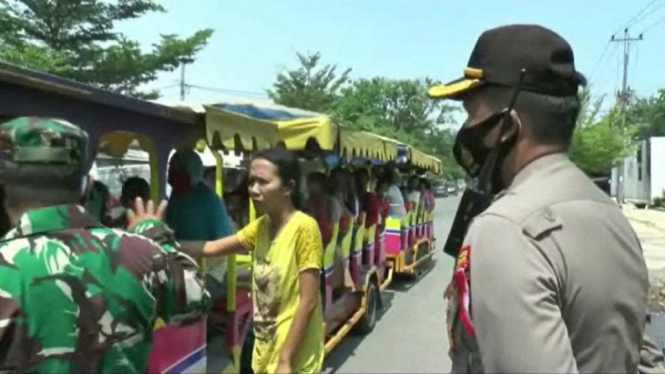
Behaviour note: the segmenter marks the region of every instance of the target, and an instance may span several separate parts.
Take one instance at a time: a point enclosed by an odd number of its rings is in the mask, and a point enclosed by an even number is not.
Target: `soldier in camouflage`
[[[37,118],[18,118],[0,126],[0,163],[7,210],[14,224],[13,228],[0,242],[0,372],[65,373],[145,373],[152,344],[153,326],[159,316],[168,324],[180,324],[200,317],[209,307],[209,297],[195,262],[179,250],[172,233],[160,220],[163,206],[156,213],[153,205],[137,202],[138,211],[130,220],[129,232],[105,228],[78,204],[85,189],[89,164],[87,134],[78,127],[61,120]]]

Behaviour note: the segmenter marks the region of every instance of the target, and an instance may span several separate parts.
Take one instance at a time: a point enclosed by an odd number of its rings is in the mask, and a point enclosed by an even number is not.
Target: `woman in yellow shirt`
[[[252,360],[253,371],[257,373],[317,373],[321,371],[324,357],[324,331],[320,284],[323,250],[321,235],[315,220],[297,209],[299,185],[301,178],[298,160],[294,153],[276,147],[259,153],[254,156],[249,169],[248,190],[256,208],[262,215],[233,236],[199,245],[192,243],[182,243],[184,248],[197,248],[205,258],[251,251],[253,261],[253,285],[255,343]]]

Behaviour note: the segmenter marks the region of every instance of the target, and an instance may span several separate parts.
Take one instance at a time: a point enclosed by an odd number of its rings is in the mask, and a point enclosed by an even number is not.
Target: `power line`
[[[203,90],[207,91],[224,93],[252,95],[256,96],[267,97],[269,96],[265,93],[250,91],[239,90],[222,88],[197,85],[192,84],[188,84],[189,87]]]
[[[652,13],[648,13],[649,8],[657,3],[658,0],[651,0],[634,16],[628,21],[624,27],[625,30],[625,28],[629,28],[636,24],[647,16]],[[621,29],[620,27],[618,30],[613,33],[617,34]]]
[[[642,35],[656,26],[664,22],[665,22],[665,16],[664,16],[660,18],[660,19],[646,27],[641,33]]]
[[[625,109],[629,98],[628,87],[628,69],[631,43],[641,41],[643,40],[643,35],[641,34],[637,37],[631,37],[627,28],[626,27],[623,38],[617,38],[613,35],[611,39],[612,42],[618,42],[623,43],[624,50],[623,59],[623,72],[622,91],[619,102],[621,111],[621,116],[622,122],[621,127],[625,129],[626,125],[626,113]],[[624,172],[623,162],[621,162],[618,169],[617,198],[618,204],[623,204],[624,200],[624,190],[623,188]]]
[[[593,69],[589,78],[589,85],[591,86],[605,69],[608,65],[610,61],[612,61],[615,55],[619,48],[616,44],[613,44],[610,39],[606,45],[606,47],[603,53],[597,61]],[[610,52],[606,59],[603,59],[607,53],[607,51],[611,51]],[[610,49],[610,45],[614,46]]]

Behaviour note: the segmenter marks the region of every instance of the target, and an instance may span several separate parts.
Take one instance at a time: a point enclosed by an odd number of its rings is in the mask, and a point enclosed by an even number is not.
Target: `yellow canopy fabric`
[[[212,148],[238,149],[254,151],[274,147],[280,139],[278,128],[275,124],[230,111],[225,110],[221,104],[205,105],[206,127],[206,132],[208,141]]]
[[[337,139],[336,138],[338,127],[330,118],[324,115],[320,115],[316,117],[299,119],[287,121],[280,121],[276,122],[280,136],[286,144],[287,149],[298,150],[304,150],[309,139],[314,139],[323,150],[329,151],[334,150]]]
[[[270,148],[276,145],[280,139],[277,125],[269,122],[254,118],[239,112],[225,109],[229,105],[236,105],[235,101],[218,101],[213,104],[177,103],[165,104],[180,110],[193,112],[205,116],[205,129],[207,141],[212,148],[239,151],[252,151]]]
[[[366,131],[353,131],[348,129],[342,128],[340,138],[340,155],[348,159],[359,158],[366,158],[383,161],[390,161],[388,149],[386,145],[386,141],[379,136]],[[395,156],[396,154],[396,146],[395,148]]]
[[[371,133],[371,135],[380,140],[383,144],[386,154],[386,161],[393,161],[397,160],[399,148],[407,146],[406,144],[397,140],[387,137]]]

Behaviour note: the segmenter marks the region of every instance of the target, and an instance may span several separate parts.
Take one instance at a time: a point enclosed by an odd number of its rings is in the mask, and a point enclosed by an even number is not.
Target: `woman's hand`
[[[141,198],[136,198],[133,209],[129,209],[127,212],[127,219],[128,223],[127,230],[129,231],[135,228],[140,223],[147,220],[157,220],[162,221],[166,205],[165,201],[161,203],[157,209],[155,209],[154,204],[151,200],[146,203],[145,204]]]
[[[277,366],[276,371],[277,374],[294,374],[290,362],[280,360]]]

